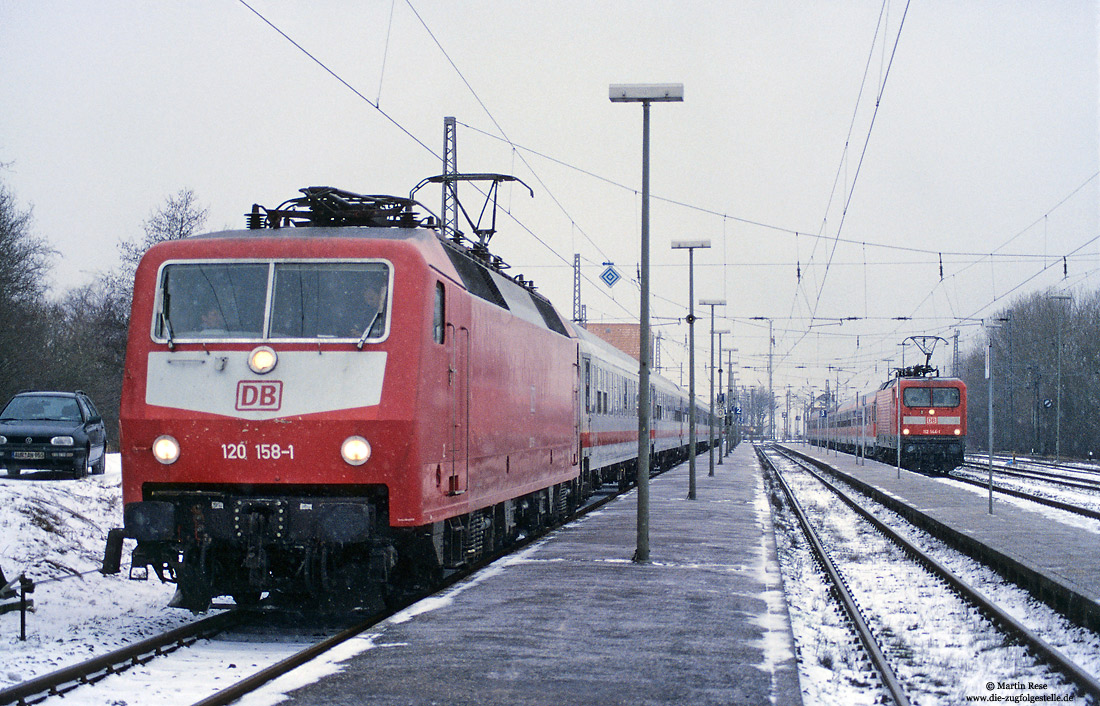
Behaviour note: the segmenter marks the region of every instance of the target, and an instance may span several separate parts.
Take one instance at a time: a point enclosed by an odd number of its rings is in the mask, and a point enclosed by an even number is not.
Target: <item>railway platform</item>
[[[578,521],[438,595],[421,602],[347,644],[343,658],[309,666],[293,678],[311,682],[297,687],[279,680],[264,689],[286,694],[287,704],[527,705],[802,704],[795,652],[763,482],[751,445],[741,444],[708,476],[708,456],[703,452],[697,459],[697,500],[687,501],[688,469],[686,462],[650,482],[650,563],[633,563],[636,538],[636,492],[627,493]]]
[[[1094,629],[1100,629],[1100,542],[1095,531],[1083,527],[1089,520],[1068,524],[1059,521],[1057,511],[1029,510],[1001,494],[994,493],[993,514],[989,513],[988,496],[984,490],[901,469],[900,478],[896,467],[871,460],[857,462],[852,455],[801,444],[789,444],[790,449],[828,464],[874,488],[881,501],[895,505],[913,521],[930,526],[934,533],[951,535],[951,540],[1025,586],[1078,621]]]

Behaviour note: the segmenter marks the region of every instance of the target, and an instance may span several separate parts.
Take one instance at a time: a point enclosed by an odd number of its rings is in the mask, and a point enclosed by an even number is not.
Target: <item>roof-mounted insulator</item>
[[[262,207],[258,204],[253,204],[251,212],[246,215],[248,229],[253,230],[262,229],[264,226],[264,215],[261,211]]]

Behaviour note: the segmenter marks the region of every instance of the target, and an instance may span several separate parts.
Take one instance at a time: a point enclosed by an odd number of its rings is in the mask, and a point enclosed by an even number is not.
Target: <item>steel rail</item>
[[[828,553],[794,494],[762,447],[757,445],[756,452],[762,463],[769,469],[783,491],[809,543],[816,560],[828,576],[835,593],[849,618],[885,688],[898,706],[908,706],[910,702],[901,684],[882,651],[881,647],[863,616],[843,577],[832,561]]]
[[[1095,519],[1100,519],[1100,511],[1095,510],[1053,499],[1035,495],[1022,491],[994,484],[993,490],[999,493],[1035,502],[1050,507],[1059,509],[1083,516]],[[954,475],[946,476],[953,480],[973,485],[982,488],[988,488],[988,481],[963,477]],[[986,467],[979,468],[975,466],[976,470],[986,471]]]
[[[246,614],[238,610],[230,610],[197,621],[94,658],[55,671],[0,691],[0,705],[9,704],[25,705],[39,702],[50,696],[62,695],[82,684],[94,683],[108,676],[145,663],[157,657],[224,631],[246,620]]]
[[[872,514],[830,481],[822,476],[810,463],[794,455],[790,455],[782,448],[778,452],[797,463],[813,475],[881,533],[908,554],[946,582],[963,597],[971,602],[1006,631],[1022,639],[1025,645],[1069,677],[1084,691],[1092,695],[1093,699],[1100,699],[1100,680],[1083,669],[1020,622],[985,597],[942,564],[906,539]]]
[[[1100,475],[1100,467],[1090,460],[1089,465],[1072,465],[1076,463],[1084,463],[1083,460],[1066,459],[1063,463],[1059,463],[1048,459],[1021,455],[1013,457],[1016,462],[1024,462],[1053,469],[1068,470],[1086,474]],[[967,463],[988,463],[981,457],[970,453]],[[1009,457],[995,455],[995,460],[1001,460]]]
[[[1008,476],[1041,481],[1074,489],[1095,491],[1100,490],[1100,480],[1094,480],[1086,478],[1072,477],[1063,474],[1040,470],[1017,468],[994,463],[994,471]],[[963,467],[984,472],[988,472],[988,463],[983,463],[972,461],[964,461]]]

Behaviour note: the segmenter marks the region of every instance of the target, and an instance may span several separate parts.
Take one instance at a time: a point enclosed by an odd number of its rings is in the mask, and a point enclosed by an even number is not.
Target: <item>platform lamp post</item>
[[[715,350],[714,338],[717,334],[719,349],[721,345],[721,336],[729,331],[719,331],[714,329],[714,310],[717,305],[725,305],[725,300],[701,300],[700,304],[711,305],[711,329],[710,352],[710,398],[708,430],[709,476],[713,477],[715,468],[714,450],[715,440],[715,419],[716,405],[715,382]],[[720,359],[717,365],[720,369]],[[717,390],[720,391],[720,384]]]
[[[895,388],[896,420],[897,426],[896,433],[898,442],[896,458],[896,467],[897,479],[900,479],[900,465],[902,453],[902,414],[901,410],[902,402],[902,396],[901,386],[902,374],[900,371],[896,377]],[[908,339],[897,345],[901,347],[902,370],[904,369],[905,351],[905,344]]]
[[[696,442],[697,438],[695,400],[695,347],[694,324],[697,319],[694,314],[694,283],[693,276],[694,250],[700,248],[711,248],[710,240],[697,240],[693,241],[672,241],[671,249],[687,249],[689,253],[689,314],[686,320],[689,326],[689,482],[688,499],[696,500]]]
[[[769,404],[768,417],[769,423],[768,432],[770,441],[774,441],[774,408],[773,385],[773,355],[774,343],[773,324],[774,322],[772,318],[760,316],[753,316],[752,320],[768,321],[769,330],[768,376],[768,388]]]
[[[1061,410],[1062,388],[1062,362],[1063,330],[1063,318],[1060,314],[1059,318],[1057,332],[1057,370],[1056,409],[1056,439],[1055,460],[1056,464],[1060,462],[1060,430]],[[1072,296],[1068,294],[1051,294],[1047,297],[1055,300],[1068,301],[1072,301]]]
[[[651,102],[683,102],[683,84],[612,84],[609,88],[609,99],[613,102],[641,102],[643,110],[641,240],[640,271],[639,396],[638,409],[639,419],[637,480],[638,494],[637,523],[637,544],[634,561],[640,563],[649,562],[649,485],[651,406],[649,386],[650,325],[649,316],[649,239],[649,161],[650,141],[649,136],[650,106]]]
[[[731,446],[733,440],[732,435],[733,413],[734,403],[736,398],[734,392],[734,368],[733,353],[739,352],[737,348],[723,348],[718,352],[728,352],[728,369],[726,404],[724,410],[726,441],[725,455],[729,455],[732,449]]]
[[[993,332],[988,332],[985,367],[985,376],[988,381],[988,513],[993,515],[993,455],[994,427],[993,406],[994,384],[993,345]],[[1000,328],[1001,324],[983,320],[983,327],[987,330]]]

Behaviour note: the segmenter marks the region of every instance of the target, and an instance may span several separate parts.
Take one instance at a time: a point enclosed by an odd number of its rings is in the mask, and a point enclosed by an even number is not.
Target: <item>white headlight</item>
[[[343,458],[348,464],[356,466],[362,465],[370,458],[371,452],[371,446],[364,438],[357,436],[348,437],[342,444],[341,449],[341,454]]]
[[[248,365],[251,370],[258,374],[265,374],[271,371],[276,366],[278,358],[274,350],[268,346],[260,346],[253,350],[248,357]]]
[[[153,442],[152,448],[152,452],[157,461],[166,465],[174,463],[179,458],[180,452],[180,446],[176,439],[168,435],[162,435]]]
[[[58,446],[72,446],[74,442],[73,436],[56,436],[51,439],[51,445]]]
[[[0,435],[0,444],[6,444],[8,441],[7,437]]]

